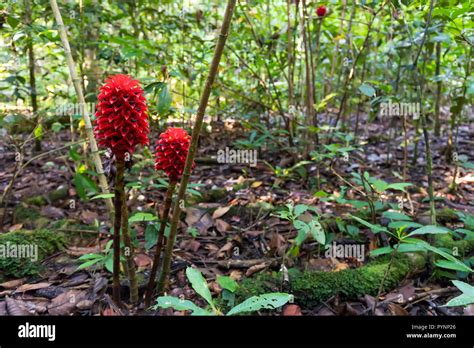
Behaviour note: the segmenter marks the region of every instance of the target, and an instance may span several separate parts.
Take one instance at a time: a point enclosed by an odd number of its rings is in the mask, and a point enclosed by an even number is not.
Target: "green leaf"
[[[387,189],[391,189],[405,192],[405,188],[411,186],[413,185],[410,183],[396,183],[388,185]]]
[[[78,266],[76,270],[79,270],[84,269],[90,267],[95,264],[102,260],[100,259],[102,258],[97,258],[90,260],[84,263],[79,266]]]
[[[169,92],[168,87],[165,83],[159,92],[157,109],[160,116],[166,116],[169,111],[171,106],[172,100],[171,94]]]
[[[88,177],[87,176],[80,173],[76,173],[73,180],[76,188],[77,192],[81,199],[86,200],[87,198],[87,193],[92,192],[90,193],[94,193],[98,192],[97,186],[96,185],[93,180]]]
[[[99,199],[103,199],[112,198],[114,197],[114,193],[105,193],[107,194],[102,194],[96,195],[91,198],[91,200]]]
[[[188,300],[183,300],[179,298],[172,296],[162,296],[157,298],[157,304],[151,308],[155,309],[160,308],[173,308],[180,311],[190,310],[192,313],[192,315],[207,316],[213,315],[214,314],[201,308],[197,306],[192,302]]]
[[[299,204],[294,207],[294,215],[297,216],[298,216],[304,213],[308,210],[308,206],[303,204]]]
[[[449,307],[460,306],[465,306],[474,303],[474,296],[470,296],[463,294],[459,296],[452,299],[445,305],[443,305]]]
[[[58,122],[54,122],[51,126],[51,128],[54,133],[58,133],[63,127],[63,125],[62,124]]]
[[[393,211],[385,211],[382,215],[386,218],[393,220],[411,221],[412,219],[412,218],[402,213]]]
[[[373,257],[387,254],[391,253],[395,250],[390,246],[386,246],[388,247],[384,247],[373,250],[370,252],[370,256],[374,256]]]
[[[15,29],[20,22],[20,20],[16,18],[9,15],[7,17],[7,23],[13,28],[11,29]]]
[[[241,313],[248,312],[252,312],[257,311],[263,309],[275,309],[280,307],[286,304],[290,299],[291,295],[284,293],[270,293],[261,295],[258,296],[254,296],[246,300],[240,304],[232,308],[227,314],[229,316]]]
[[[138,212],[131,216],[128,221],[130,223],[139,222],[154,221],[159,219],[155,216],[156,215],[150,213],[146,213]]]
[[[158,225],[154,223],[149,223],[151,224],[147,224],[147,226],[145,230],[145,247],[147,250],[151,249],[154,245],[156,245],[158,238]]]
[[[368,97],[371,97],[375,95],[376,93],[375,89],[370,85],[365,83],[361,85],[358,88],[360,92]]]
[[[471,285],[461,281],[456,280],[452,280],[453,284],[463,293],[469,296],[470,296],[474,297],[474,286]]]
[[[417,229],[408,234],[407,237],[410,237],[415,235],[434,234],[445,234],[449,232],[449,229],[432,225],[428,225]]]
[[[363,225],[371,229],[371,231],[375,233],[384,232],[388,232],[388,230],[384,227],[378,224],[373,224],[366,221],[355,216],[349,214],[349,216],[357,221]]]
[[[388,228],[395,229],[406,228],[410,228],[410,227],[414,228],[418,228],[424,226],[420,224],[415,222],[409,221],[393,221],[388,224]]]
[[[325,233],[319,221],[315,219],[313,219],[309,224],[309,231],[315,240],[319,243],[323,245],[326,243],[326,238]]]
[[[208,302],[215,311],[215,306],[213,302],[211,294],[206,281],[201,272],[191,267],[187,267],[186,271],[186,275],[192,286],[195,291]]]
[[[416,244],[441,256],[448,260],[454,262],[452,263],[457,263],[460,269],[463,269],[464,272],[473,272],[473,270],[462,262],[457,259],[453,256],[437,248],[432,246],[426,242],[420,242]]]
[[[41,139],[43,134],[43,129],[41,124],[39,124],[39,126],[38,124],[34,130],[34,135],[36,139]]]
[[[441,268],[442,268],[464,272],[466,271],[464,267],[461,267],[458,263],[447,260],[437,260],[435,263],[435,265]]]
[[[227,290],[233,293],[238,287],[238,286],[237,282],[233,279],[227,276],[217,276],[217,282],[222,288]]]

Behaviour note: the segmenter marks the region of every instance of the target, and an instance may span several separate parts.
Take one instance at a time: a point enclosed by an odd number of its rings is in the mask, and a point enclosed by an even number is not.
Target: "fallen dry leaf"
[[[388,306],[388,308],[390,312],[392,315],[403,316],[408,316],[409,314],[406,310],[399,305],[395,303],[389,303]]]
[[[293,304],[288,304],[290,305],[285,305],[285,307],[283,309],[283,316],[302,316],[301,308],[297,305]]]
[[[22,279],[17,279],[5,282],[0,284],[0,287],[2,287],[7,290],[14,289],[22,285],[26,278],[20,278]]]
[[[10,232],[16,231],[21,229],[23,226],[23,224],[21,223],[17,224],[15,224],[11,226],[8,230]]]
[[[26,284],[22,285],[18,288],[17,288],[15,292],[18,293],[20,293],[35,290],[46,288],[52,285],[50,284],[52,283],[43,282],[42,283],[30,284]]]
[[[134,255],[134,259],[135,263],[138,268],[145,268],[150,265],[151,265],[152,261],[152,260],[148,255],[141,253]]]
[[[219,233],[224,233],[230,230],[232,226],[225,221],[221,219],[216,219],[215,222],[215,226]]]
[[[221,207],[217,209],[213,212],[212,218],[215,220],[225,215],[231,208],[231,206],[227,206],[225,207]]]
[[[54,298],[48,306],[48,311],[50,315],[69,315],[73,314],[77,304],[86,299],[86,294],[88,293],[84,290],[71,290],[61,294]]]

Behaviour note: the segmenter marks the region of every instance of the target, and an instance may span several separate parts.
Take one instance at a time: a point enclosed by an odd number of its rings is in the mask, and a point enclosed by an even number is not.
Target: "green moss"
[[[460,240],[454,240],[451,234],[447,233],[448,234],[436,234],[434,238],[436,246],[445,248],[451,250],[452,255],[465,255],[474,250],[474,239],[466,240],[468,239]]]
[[[41,262],[46,256],[50,255],[59,250],[64,246],[64,240],[62,234],[45,229],[30,231],[22,230],[6,233],[0,235],[0,273],[6,276],[10,276],[18,278],[25,276],[36,274],[40,269]],[[28,247],[29,254],[24,254],[23,257],[14,256],[13,252],[18,250],[18,246],[25,246],[26,244]]]
[[[65,187],[61,186],[57,189],[49,192],[47,196],[49,200],[49,201],[54,202],[59,200],[64,199],[68,197],[68,189]]]
[[[224,188],[218,188],[216,189],[211,189],[204,193],[204,197],[203,201],[206,202],[217,202],[226,197],[227,195],[227,190]]]
[[[14,212],[14,218],[16,223],[29,222],[31,222],[35,220],[40,217],[40,212],[38,211],[40,210],[35,207],[30,207],[24,205],[24,204],[20,204],[15,207]]]
[[[31,205],[38,206],[38,207],[46,205],[47,203],[46,199],[42,196],[40,195],[36,195],[38,196],[33,196],[23,199],[23,202],[29,205]]]
[[[349,269],[336,272],[315,272],[307,271],[294,273],[290,280],[291,288],[288,292],[294,295],[297,303],[309,306],[314,305],[326,300],[335,295],[339,295],[342,299],[355,299],[366,294],[376,295],[386,272],[389,262],[388,258],[383,258],[356,269]],[[415,254],[397,256],[390,268],[384,283],[384,290],[392,288],[401,282],[409,273],[422,269],[426,263],[423,255]],[[280,290],[281,274],[275,272],[271,274],[261,274],[254,278],[248,278],[243,281],[237,292],[237,296],[239,300],[268,292]]]

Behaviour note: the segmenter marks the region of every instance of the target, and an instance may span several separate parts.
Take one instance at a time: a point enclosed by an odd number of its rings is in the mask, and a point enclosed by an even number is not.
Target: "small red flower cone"
[[[326,15],[327,11],[326,7],[323,5],[319,7],[318,7],[316,11],[316,12],[319,18],[320,17],[324,17]]]
[[[188,150],[190,145],[191,137],[184,129],[178,128],[170,128],[161,134],[156,147],[155,169],[164,171],[170,179],[170,182],[175,182],[179,180],[183,173]]]
[[[146,101],[143,91],[136,80],[127,75],[118,74],[107,78],[104,85],[100,89],[100,93],[98,97],[99,102],[97,106],[96,117],[94,132],[99,144],[100,145],[110,149],[117,158],[124,158],[127,152],[131,157],[137,144],[146,145],[149,143],[147,135],[149,130]]]

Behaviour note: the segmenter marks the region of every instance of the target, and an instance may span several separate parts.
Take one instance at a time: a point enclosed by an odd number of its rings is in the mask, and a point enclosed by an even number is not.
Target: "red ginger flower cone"
[[[324,17],[326,15],[327,11],[326,7],[323,5],[319,7],[318,7],[316,11],[316,12],[319,18],[320,17]]]
[[[118,74],[107,78],[104,85],[100,89],[100,93],[98,97],[99,102],[97,106],[96,117],[94,132],[99,144],[110,149],[117,158],[124,158],[126,153],[133,154],[137,144],[146,145],[149,143],[147,135],[149,130],[146,101],[143,91],[136,80],[127,75]]]
[[[184,129],[178,128],[170,128],[160,135],[160,139],[158,140],[156,149],[155,168],[157,170],[163,170],[168,176],[171,182],[175,182],[179,180],[183,173],[188,150],[190,145],[191,137]],[[193,162],[193,169],[195,164]]]

